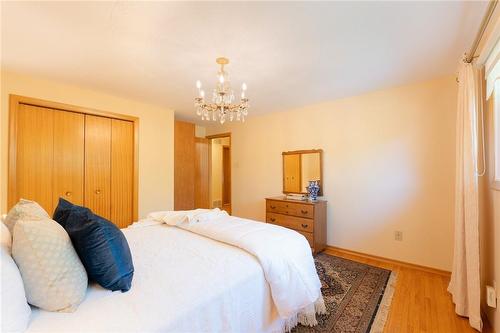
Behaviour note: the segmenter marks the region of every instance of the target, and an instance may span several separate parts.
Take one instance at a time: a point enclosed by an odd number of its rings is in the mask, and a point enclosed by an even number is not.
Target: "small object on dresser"
[[[298,194],[290,193],[286,195],[286,199],[292,200],[296,200],[301,201],[307,200],[307,196],[304,194]]]
[[[309,200],[309,201],[313,202],[317,201],[318,194],[320,190],[319,181],[317,180],[311,180],[306,188],[308,192]]]

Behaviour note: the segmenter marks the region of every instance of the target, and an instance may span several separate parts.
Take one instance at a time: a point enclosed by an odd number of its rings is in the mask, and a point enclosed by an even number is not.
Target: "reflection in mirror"
[[[320,169],[320,153],[311,153],[309,154],[301,154],[301,192],[307,192],[307,187],[310,181],[321,180]]]
[[[321,167],[322,155],[322,150],[311,150],[307,151],[299,151],[283,152],[283,193],[293,193],[306,194],[309,181],[315,181],[319,179],[320,187],[322,183],[322,171]],[[320,188],[320,195],[322,195],[322,188]]]

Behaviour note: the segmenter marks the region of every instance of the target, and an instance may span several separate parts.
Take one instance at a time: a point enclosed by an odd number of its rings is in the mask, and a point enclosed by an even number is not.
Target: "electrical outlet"
[[[486,286],[486,295],[487,305],[490,307],[495,308],[497,307],[497,303],[496,292],[495,288],[491,286]]]
[[[394,239],[397,241],[402,241],[403,239],[403,232],[401,231],[395,231],[394,235]]]

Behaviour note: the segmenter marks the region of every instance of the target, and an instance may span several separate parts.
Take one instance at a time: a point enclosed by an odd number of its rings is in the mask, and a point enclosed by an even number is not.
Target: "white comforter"
[[[58,332],[176,332],[225,332],[236,333],[259,332],[279,332],[284,325],[274,305],[269,288],[260,265],[256,258],[241,249],[177,228],[161,225],[156,222],[142,221],[142,225],[152,224],[148,227],[124,229],[124,233],[130,246],[135,268],[131,291],[124,293],[106,290],[94,284],[89,286],[86,298],[74,313],[54,313],[33,308],[28,333],[39,332],[53,333]]]
[[[273,225],[230,216],[218,210],[196,210],[198,211],[174,212],[159,212],[151,214],[154,219],[203,236],[241,248],[255,256],[259,261],[269,284],[274,302],[281,318],[285,319],[287,330],[295,326],[298,322],[305,325],[317,325],[315,314],[324,312],[325,308],[320,289],[321,284],[315,268],[309,245],[305,237],[292,230]]]

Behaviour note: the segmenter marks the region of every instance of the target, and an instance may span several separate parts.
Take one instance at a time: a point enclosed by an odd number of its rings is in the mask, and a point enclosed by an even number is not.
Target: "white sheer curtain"
[[[480,268],[479,245],[478,171],[478,121],[481,114],[482,98],[480,71],[471,64],[462,62],[459,74],[459,82],[456,136],[456,170],[455,199],[455,235],[453,268],[448,290],[452,295],[456,313],[469,318],[470,325],[481,332],[482,322],[480,311]]]

